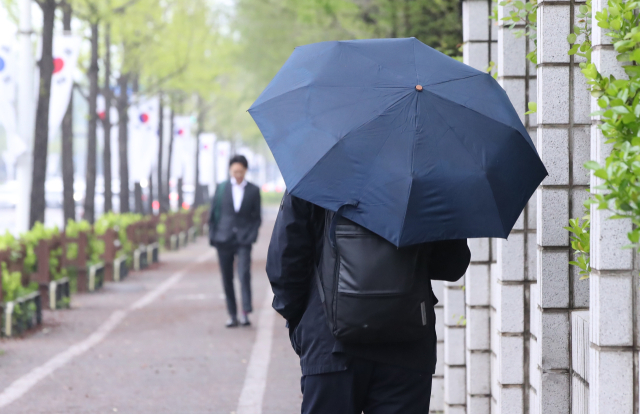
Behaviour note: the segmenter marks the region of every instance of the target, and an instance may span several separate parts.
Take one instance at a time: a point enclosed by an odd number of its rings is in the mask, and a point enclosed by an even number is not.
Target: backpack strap
[[[228,181],[224,181],[219,184],[219,189],[216,193],[216,197],[214,205],[214,223],[216,226],[219,222],[221,216],[222,202],[223,197],[225,192]]]
[[[355,200],[350,200],[345,203],[341,205],[334,215],[331,221],[329,237],[332,248],[336,248],[336,230],[338,221],[340,217],[342,217],[345,208],[350,206],[352,207],[356,207],[359,205],[359,201]]]

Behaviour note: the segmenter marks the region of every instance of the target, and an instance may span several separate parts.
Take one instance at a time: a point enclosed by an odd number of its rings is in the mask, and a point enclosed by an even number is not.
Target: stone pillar
[[[469,247],[471,251],[471,262],[466,275],[465,295],[466,307],[466,369],[467,413],[472,414],[491,414],[491,350],[490,331],[491,309],[491,273],[495,266],[496,248],[494,239],[469,239]]]
[[[463,280],[455,283],[445,283],[444,331],[445,335],[444,350],[444,398],[445,412],[453,414],[488,414],[490,409],[490,340],[489,336],[490,304],[490,279],[491,263],[493,258],[490,239],[476,239],[468,241],[472,254],[472,263],[464,279],[470,282],[465,286]],[[490,18],[492,7],[492,0],[467,0],[462,2],[463,16],[463,55],[464,63],[485,72],[496,59],[497,34],[495,25]]]
[[[590,276],[591,307],[589,317],[590,345],[589,391],[589,406],[591,414],[630,414],[638,412],[638,402],[633,400],[638,397],[638,318],[633,314],[638,315],[638,273],[632,250],[621,250],[622,246],[629,244],[626,234],[632,227],[630,220],[609,220],[611,213],[593,208],[591,214],[591,260],[592,272]],[[615,51],[600,27],[593,25],[593,51],[592,60],[604,76],[613,75],[619,79],[629,79],[617,61]],[[603,164],[611,149],[597,127],[598,119],[594,117],[591,133],[591,158]],[[593,14],[603,9],[607,2],[596,0],[593,4]],[[592,187],[599,185],[601,180],[592,175],[591,180]],[[591,108],[599,108],[593,98]]]
[[[494,376],[492,394],[494,404],[492,412],[508,414],[526,413],[530,411],[531,401],[535,399],[537,389],[531,386],[531,349],[536,347],[537,336],[531,334],[531,292],[536,286],[536,196],[534,195],[515,224],[508,240],[497,240],[497,269],[493,286],[494,293],[493,305],[495,312],[492,322],[493,339],[492,343],[493,359],[492,363]],[[498,80],[505,90],[532,139],[536,143],[536,115],[526,115],[528,102],[536,102],[536,68],[525,56],[536,47],[526,36],[516,36],[516,32],[523,32],[526,28],[522,23],[513,28],[500,19],[511,12],[511,6],[498,6],[499,25],[498,30]]]
[[[573,310],[586,309],[588,305],[588,283],[579,280],[577,273],[569,264],[572,255],[568,232],[563,229],[571,218],[584,216],[583,200],[587,197],[588,175],[582,166],[589,156],[590,97],[576,58],[567,54],[569,46],[566,39],[574,22],[577,9],[583,2],[576,0],[562,1],[542,0],[539,4],[538,15],[537,120],[538,124],[537,147],[549,174],[537,191],[537,281],[535,328],[538,348],[531,352],[535,355],[536,383],[532,385],[537,392],[534,413],[571,414],[571,314]]]

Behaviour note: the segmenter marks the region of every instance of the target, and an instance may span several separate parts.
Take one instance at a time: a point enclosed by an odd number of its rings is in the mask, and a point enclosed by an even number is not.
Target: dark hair
[[[246,169],[248,169],[248,162],[245,156],[241,155],[235,155],[230,159],[229,163],[229,167],[230,167],[235,163],[240,163]]]

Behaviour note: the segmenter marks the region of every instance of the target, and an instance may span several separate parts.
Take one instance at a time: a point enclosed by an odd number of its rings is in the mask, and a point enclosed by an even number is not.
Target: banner
[[[131,105],[128,112],[129,122],[129,163],[130,179],[134,182],[140,182],[148,178],[154,167],[157,162],[158,143],[157,128],[158,130],[159,102],[158,97],[140,97],[138,103]],[[133,102],[137,99],[134,97]]]
[[[111,142],[111,167],[112,179],[117,179],[119,176],[119,138],[118,121],[119,119],[118,112],[115,106],[111,106],[110,111],[111,134],[110,144]],[[97,131],[98,143],[100,148],[104,149],[104,133],[102,120],[104,120],[106,107],[105,103],[105,99],[103,95],[98,95],[97,102],[97,114],[99,119]]]
[[[73,86],[73,76],[76,69],[81,40],[78,36],[66,35],[61,35],[55,36],[53,42],[53,71],[51,83],[51,88],[49,112],[49,139],[51,140],[58,132],[69,103]]]
[[[184,181],[189,177],[193,177],[195,170],[195,146],[191,131],[192,121],[192,117],[188,116],[174,116],[174,133],[171,176],[177,178],[183,178]]]
[[[219,183],[228,179],[229,162],[231,155],[231,146],[230,142],[226,141],[218,141],[216,144],[216,179]]]
[[[201,133],[199,139],[199,183],[203,185],[208,185],[210,193],[213,190],[215,182],[214,183],[215,161],[215,149],[216,135],[212,133]]]
[[[7,148],[1,155],[7,167],[9,176],[13,178],[16,159],[28,149],[19,136],[17,127],[16,98],[17,52],[15,47],[16,43],[14,35],[3,31],[0,34],[0,126],[2,126],[5,132]]]

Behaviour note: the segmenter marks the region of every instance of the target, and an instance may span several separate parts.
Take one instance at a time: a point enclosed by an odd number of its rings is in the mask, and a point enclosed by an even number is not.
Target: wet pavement
[[[216,256],[203,237],[181,251],[161,253],[161,264],[141,272],[132,272],[122,283],[108,283],[100,292],[74,295],[71,310],[45,311],[43,327],[18,339],[0,340],[0,413],[25,413],[69,414],[73,413],[192,414],[208,413],[237,414],[291,414],[300,412],[300,372],[298,360],[291,348],[283,319],[268,306],[270,295],[264,270],[269,232],[273,225],[271,220],[263,225],[259,242],[254,247],[253,274],[254,311],[252,327],[231,329],[224,328],[226,317],[225,304]]]

